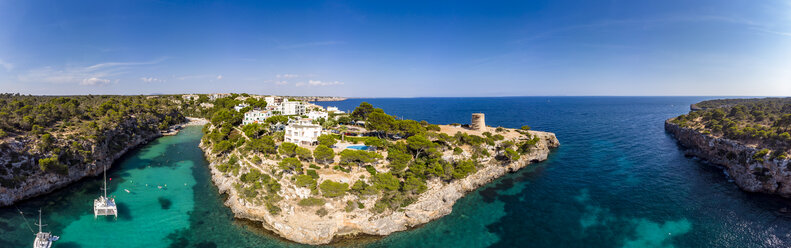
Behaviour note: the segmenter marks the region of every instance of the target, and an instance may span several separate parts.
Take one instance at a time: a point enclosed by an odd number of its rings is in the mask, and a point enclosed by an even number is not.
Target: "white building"
[[[209,95],[209,99],[212,101],[222,98],[231,96],[231,94],[229,93],[214,93]]]
[[[275,96],[268,96],[264,97],[264,99],[267,104],[267,106],[275,106],[279,105],[285,101],[287,102],[288,100],[281,97]]]
[[[263,110],[253,110],[249,111],[244,114],[243,125],[246,125],[254,123],[262,123],[268,118],[272,116],[272,113],[269,111]]]
[[[328,106],[327,109],[328,112],[332,112],[340,114],[346,113],[345,112],[338,109],[337,107],[333,106]]]
[[[317,139],[321,134],[322,127],[317,124],[313,124],[311,119],[303,118],[296,121],[290,122],[285,128],[284,141],[300,145],[313,145],[318,143]]]
[[[242,103],[240,104],[239,104],[235,106],[234,105],[234,110],[238,112],[242,109],[251,106],[248,104]]]
[[[280,111],[282,115],[305,115],[306,113],[306,109],[305,105],[300,102],[297,102],[285,101],[280,104],[279,112]]]
[[[328,113],[326,112],[314,111],[312,111],[307,113],[308,118],[316,120],[321,119],[328,119]]]
[[[199,99],[199,96],[194,94],[191,94],[187,95],[182,95],[182,98],[185,100],[195,100]]]

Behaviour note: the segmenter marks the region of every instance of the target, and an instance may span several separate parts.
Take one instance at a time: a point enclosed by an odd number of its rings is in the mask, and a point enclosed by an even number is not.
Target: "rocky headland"
[[[110,169],[115,161],[121,157],[127,152],[147,143],[161,136],[167,132],[154,128],[162,121],[157,118],[144,118],[129,117],[97,136],[99,140],[82,140],[76,143],[68,144],[65,138],[66,134],[54,134],[64,139],[55,142],[54,147],[65,147],[56,149],[66,151],[66,147],[74,148],[78,146],[85,150],[81,153],[69,154],[73,158],[62,163],[69,169],[64,173],[48,172],[37,170],[21,179],[17,179],[14,186],[0,185],[0,206],[7,206],[26,199],[42,195],[64,187],[85,177],[101,175],[104,168]],[[0,160],[14,168],[37,167],[37,161],[47,156],[41,152],[39,140],[27,137],[15,137],[2,140],[0,144],[4,149],[0,153]],[[206,119],[190,118],[188,123],[186,118],[182,125],[201,125],[206,123]],[[45,150],[52,150],[52,147]]]
[[[250,162],[245,154],[235,151],[228,155],[216,155],[205,141],[200,143],[210,164],[212,180],[221,193],[228,194],[224,204],[232,210],[236,217],[260,222],[263,227],[291,241],[307,244],[327,244],[340,237],[362,234],[383,236],[423,224],[451,213],[453,204],[467,193],[507,173],[515,171],[537,162],[546,160],[551,148],[559,147],[559,142],[553,133],[497,128],[498,131],[505,134],[507,141],[510,137],[517,141],[525,135],[536,139],[535,146],[516,160],[506,161],[494,158],[505,156],[492,145],[484,145],[484,149],[490,152],[493,156],[473,158],[468,146],[461,154],[448,151],[442,152],[442,157],[449,161],[458,161],[476,159],[480,165],[475,172],[463,178],[455,180],[446,180],[438,178],[429,179],[426,183],[427,189],[418,195],[416,200],[410,204],[397,210],[373,211],[373,207],[382,196],[378,195],[365,196],[349,194],[336,198],[329,198],[319,206],[307,206],[300,204],[301,200],[316,197],[316,193],[307,188],[298,186],[286,175],[277,180],[281,186],[277,193],[283,199],[273,204],[282,211],[273,212],[269,206],[243,196],[239,186],[239,176],[229,172],[224,172],[217,168],[227,162],[228,156],[238,156],[242,158],[239,162],[264,171],[274,171],[279,160],[267,158],[260,162]],[[329,180],[352,184],[359,178],[365,178],[368,173],[365,168],[353,167],[349,173],[341,173],[326,168],[318,170],[319,177],[316,184]],[[460,127],[442,126],[442,132],[453,133],[461,131],[480,135],[482,131],[471,131]],[[387,171],[387,161],[372,166],[379,172]],[[360,205],[349,208],[348,202],[355,202]],[[327,210],[322,214],[315,209]],[[493,134],[496,129],[488,127]],[[242,172],[248,169],[243,165]]]
[[[684,147],[687,155],[698,157],[718,166],[722,166],[728,174],[740,188],[746,191],[776,194],[786,197],[791,197],[791,170],[788,158],[773,156],[769,153],[761,152],[762,149],[754,145],[750,145],[734,140],[716,136],[699,131],[693,128],[683,127],[673,122],[674,118],[666,121],[664,125],[666,131],[674,137],[680,145]]]
[[[789,163],[791,146],[791,98],[765,98],[741,99],[725,99],[709,100],[692,104],[688,113],[666,120],[664,125],[666,132],[672,135],[685,150],[686,154],[698,157],[716,165],[721,166],[740,188],[746,191],[781,195],[785,197],[791,197],[791,169]]]

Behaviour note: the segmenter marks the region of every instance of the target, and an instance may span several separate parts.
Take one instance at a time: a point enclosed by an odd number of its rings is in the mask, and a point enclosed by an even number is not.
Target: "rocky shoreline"
[[[791,197],[791,169],[789,165],[790,159],[771,158],[769,154],[762,156],[754,156],[760,149],[727,139],[704,134],[693,129],[681,127],[671,122],[674,119],[670,119],[665,122],[665,130],[674,137],[685,150],[686,154],[698,157],[716,165],[724,167],[728,174],[741,189],[750,192],[758,192],[779,195],[785,197]]]
[[[68,175],[61,175],[54,173],[49,173],[39,172],[26,179],[20,186],[13,188],[0,187],[0,207],[4,206],[8,206],[20,201],[50,193],[56,190],[67,186],[86,177],[100,175],[105,167],[109,170],[117,159],[118,159],[128,152],[157,138],[164,135],[159,131],[148,131],[140,133],[132,133],[130,138],[118,152],[111,154],[108,146],[109,138],[97,146],[93,148],[94,153],[99,154],[100,158],[94,163],[88,164],[70,165]],[[117,128],[106,134],[105,137],[112,137],[115,135],[127,135],[126,131],[137,125],[137,120],[133,118],[123,123]],[[194,118],[190,118],[184,125],[196,125],[208,122],[204,119]]]
[[[329,214],[321,217],[299,206],[280,206],[284,210],[279,214],[273,215],[263,206],[252,204],[242,199],[234,188],[235,178],[226,175],[215,168],[220,161],[202,141],[201,147],[210,163],[213,184],[217,186],[220,192],[228,196],[224,204],[229,207],[237,218],[260,222],[263,227],[289,240],[300,243],[316,245],[329,243],[339,237],[361,234],[382,236],[415,227],[451,213],[453,204],[467,193],[507,173],[516,171],[532,163],[546,160],[551,148],[559,147],[559,142],[553,133],[530,131],[530,134],[540,138],[536,148],[516,161],[505,164],[500,163],[493,159],[485,163],[485,166],[465,178],[448,183],[444,183],[437,179],[428,180],[428,190],[420,195],[417,201],[400,211],[388,211],[380,214],[374,213],[368,209],[356,209],[347,213],[340,204],[326,203],[323,207],[329,210]],[[284,184],[282,191],[286,198],[304,197],[300,190],[292,184]],[[373,205],[375,199],[361,200],[366,206]]]

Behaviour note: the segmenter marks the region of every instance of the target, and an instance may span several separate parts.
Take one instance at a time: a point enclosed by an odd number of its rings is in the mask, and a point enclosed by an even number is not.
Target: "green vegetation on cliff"
[[[292,203],[305,207],[314,207],[343,198],[347,194],[353,194],[357,199],[345,203],[350,211],[365,208],[364,204],[354,204],[373,198],[375,202],[369,209],[377,214],[389,210],[396,211],[416,201],[421,193],[428,189],[428,181],[433,179],[445,183],[463,179],[477,171],[490,161],[503,164],[512,163],[531,151],[540,139],[531,135],[526,125],[520,130],[499,128],[496,135],[489,132],[478,133],[462,127],[443,132],[440,126],[412,120],[400,120],[367,103],[363,103],[350,114],[332,114],[329,119],[318,122],[326,132],[317,139],[318,146],[305,146],[283,141],[283,133],[277,126],[289,123],[290,116],[273,116],[258,124],[241,125],[241,113],[231,110],[232,104],[223,104],[227,109],[219,109],[215,104],[210,123],[205,129],[203,144],[217,158],[214,163],[218,170],[230,177],[239,177],[238,189],[242,198],[252,203],[263,204],[271,211],[278,209],[279,201],[285,198],[295,199],[293,195],[286,197],[280,195],[284,192],[267,191],[245,176],[248,170],[258,171],[286,184],[310,190],[310,197]],[[355,144],[362,143],[372,148],[368,150],[343,149],[334,146],[340,144]],[[351,120],[366,122],[364,126]]]
[[[129,146],[133,140],[146,136],[153,136],[175,124],[184,122],[185,118],[174,103],[182,98],[177,96],[30,96],[17,94],[0,94],[0,187],[14,188],[33,174],[48,173],[68,174],[70,168],[91,164],[108,156],[113,156]]]
[[[682,127],[694,129],[706,134],[725,138],[737,141],[741,143],[763,148],[762,153],[769,154],[771,149],[771,157],[786,157],[791,146],[791,98],[765,98],[761,99],[730,99],[705,101],[691,105],[693,110],[688,113],[669,120],[673,123]]]

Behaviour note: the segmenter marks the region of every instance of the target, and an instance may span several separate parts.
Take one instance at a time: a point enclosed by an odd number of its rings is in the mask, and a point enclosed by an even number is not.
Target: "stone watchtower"
[[[483,113],[473,113],[472,115],[470,128],[473,130],[483,131],[486,127],[484,115]]]

